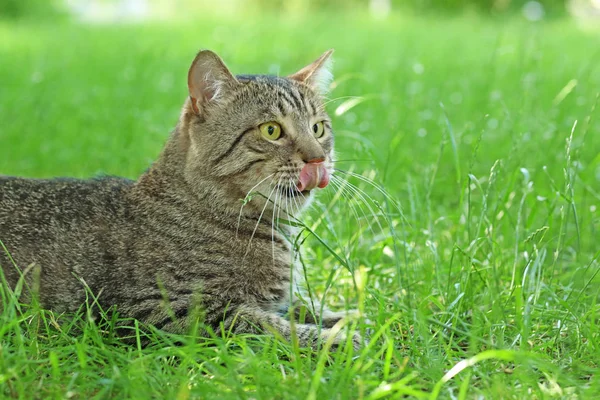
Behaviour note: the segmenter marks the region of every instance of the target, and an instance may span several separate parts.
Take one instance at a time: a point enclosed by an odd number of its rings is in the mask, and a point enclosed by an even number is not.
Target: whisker
[[[295,205],[298,210],[299,208],[297,202],[296,195],[295,195],[293,196],[292,196],[291,200],[293,216],[294,218],[296,213],[293,208]],[[290,188],[293,188],[293,181],[290,176],[289,178],[288,176],[288,181],[290,185]]]
[[[381,215],[385,215],[383,211],[377,202],[369,195],[354,185],[350,181],[345,180],[346,187],[362,200],[362,202],[366,205],[378,226],[379,226],[380,232],[384,231],[382,226],[379,220],[379,216],[371,206],[371,203],[375,204],[377,208],[381,211]],[[337,177],[331,177],[335,180],[341,180],[341,178]],[[376,234],[373,232],[374,236]]]
[[[297,196],[294,196],[294,199],[297,200],[296,202],[297,207],[298,211],[297,211],[299,214],[302,209],[302,205],[307,203],[307,199],[302,192],[298,191],[299,196],[303,197],[301,202],[299,199],[297,199]],[[294,182],[290,180],[292,185],[294,185]]]
[[[287,185],[289,192],[290,195],[286,196],[288,198],[291,211],[288,208],[288,218],[292,219],[295,214],[294,208],[295,204],[295,194],[292,193],[293,183],[292,178],[288,176],[287,181]]]
[[[336,190],[333,196],[330,201],[329,206],[326,207],[324,211],[326,211],[325,212],[321,214],[315,223],[315,224],[319,224],[326,214],[330,211],[333,206],[339,199],[343,194],[343,192],[339,190]],[[330,194],[331,191],[325,191],[329,194]]]
[[[281,204],[278,204],[277,209],[276,228],[276,229],[279,233],[280,214],[281,208]],[[282,201],[285,196],[287,202],[287,196],[282,195],[281,193],[279,202],[283,202]]]
[[[308,208],[312,206],[312,204],[309,204],[308,199],[302,192],[298,192],[299,196],[303,199],[301,200],[302,201],[298,200],[299,203],[298,212],[302,211],[303,208],[308,207]]]
[[[285,218],[289,220],[290,219],[289,206],[289,198],[286,194],[285,201]]]
[[[246,252],[243,259],[244,260],[250,250],[251,243],[254,237],[265,210],[274,191],[276,190],[277,186],[274,186],[269,195],[266,199],[265,204],[260,214],[249,241],[248,244]]]
[[[241,205],[236,228],[236,240],[238,237],[239,227],[240,225],[242,213],[244,207],[248,201],[250,201],[249,197],[254,189],[256,188],[266,180],[276,174],[274,172],[263,179],[251,188],[247,193],[244,198],[242,202],[242,207]]]
[[[323,107],[335,101],[345,99],[350,99],[359,98],[362,96],[339,96],[341,97],[329,98],[325,98],[326,100],[322,105]]]
[[[407,221],[401,208],[399,203],[386,191],[377,183],[359,174],[349,171],[341,170],[336,168],[335,171],[352,176],[372,186],[379,192],[389,201],[393,204],[394,208],[398,211],[401,218]]]
[[[332,179],[331,182],[338,190],[338,193],[347,200],[347,204],[349,205],[352,212],[356,220],[360,227],[362,227],[363,223],[356,209],[356,207],[353,203],[354,198],[349,195],[351,194],[346,193],[346,189],[343,185],[347,182],[340,179],[336,177],[336,179]],[[357,204],[362,213],[367,225],[371,231],[374,237],[375,233],[370,223],[368,223],[366,213],[359,203]]]
[[[291,211],[288,215],[291,221],[298,223],[302,223],[298,220],[297,214],[300,210],[301,207],[298,203],[297,194],[294,194],[294,195],[290,197],[290,207]],[[290,176],[289,180],[291,189],[292,188],[296,187],[295,186],[294,182]]]
[[[278,190],[275,195],[274,201],[273,205],[274,205],[272,214],[271,227],[271,234],[273,265],[275,264],[275,245],[274,238],[275,232],[274,234],[275,216],[276,208],[278,208],[278,195],[280,199],[282,195],[282,194],[280,190]],[[283,176],[281,175],[278,180],[276,186],[275,184],[275,188],[279,188],[280,183]]]
[[[335,163],[346,162],[373,162],[373,160],[371,159],[337,159],[336,158]]]

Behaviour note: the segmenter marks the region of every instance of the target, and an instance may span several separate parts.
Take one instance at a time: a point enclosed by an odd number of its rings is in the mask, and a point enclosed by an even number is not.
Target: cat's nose
[[[307,164],[323,162],[326,158],[326,155],[319,143],[315,142],[306,142],[301,144],[297,149],[299,158]]]
[[[300,151],[299,154],[300,158],[307,164],[314,163],[324,162],[326,158],[324,153],[321,151],[308,151],[304,150],[306,151]]]

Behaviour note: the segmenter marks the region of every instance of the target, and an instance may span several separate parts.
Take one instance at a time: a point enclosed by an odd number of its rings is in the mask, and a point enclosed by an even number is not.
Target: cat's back
[[[0,176],[0,239],[4,232],[15,229],[22,225],[41,227],[46,223],[62,224],[70,224],[103,215],[110,217],[111,213],[118,213],[123,211],[124,194],[134,183],[128,179],[112,177],[104,177],[85,180],[69,178],[43,179],[31,179],[14,177]]]
[[[110,241],[111,236],[124,221],[128,212],[126,196],[134,182],[123,178],[107,177],[84,180],[67,178],[49,179],[30,179],[0,176],[0,239],[10,254],[10,259],[2,248],[0,251],[0,264],[9,281],[15,281],[10,265],[14,260],[21,270],[33,263],[49,267],[54,271],[60,267],[84,263],[92,253],[97,253],[99,248],[103,246],[102,240]],[[71,279],[66,271],[63,279]]]
[[[14,286],[20,275],[19,270],[24,271],[30,266],[41,267],[40,289],[42,305],[59,310],[70,310],[84,299],[83,287],[74,276],[82,276],[83,269],[94,269],[106,262],[105,258],[118,246],[115,236],[127,227],[129,208],[127,194],[133,185],[133,181],[121,178],[105,177],[86,180],[65,178],[53,179],[29,179],[0,176],[0,239],[10,256],[0,247],[0,267],[9,285]],[[25,279],[31,283],[32,273],[27,273]]]

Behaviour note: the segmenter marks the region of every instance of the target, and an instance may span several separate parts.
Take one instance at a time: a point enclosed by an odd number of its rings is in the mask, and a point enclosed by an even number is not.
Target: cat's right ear
[[[231,73],[219,56],[210,50],[203,50],[198,53],[191,66],[188,73],[188,86],[191,103],[191,107],[194,113],[200,115],[204,114],[207,105],[214,102],[217,102],[227,96],[227,92],[240,83],[237,80]]]

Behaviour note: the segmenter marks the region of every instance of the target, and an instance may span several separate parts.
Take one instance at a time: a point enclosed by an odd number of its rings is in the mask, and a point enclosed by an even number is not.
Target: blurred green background
[[[536,13],[540,10],[546,15],[560,16],[568,13],[571,8],[594,7],[599,3],[592,0],[541,0],[537,1],[525,0],[225,0],[217,2],[208,0],[34,0],[3,0],[0,4],[0,14],[13,18],[29,16],[42,17],[53,13],[68,12],[74,9],[116,7],[123,11],[127,9],[131,12],[145,12],[155,13],[167,11],[173,14],[188,14],[193,11],[212,12],[216,10],[231,12],[244,12],[248,10],[277,10],[285,12],[306,12],[326,10],[364,12],[368,10],[375,13],[385,13],[391,10],[406,13],[461,13],[472,12],[496,15],[524,12]]]

